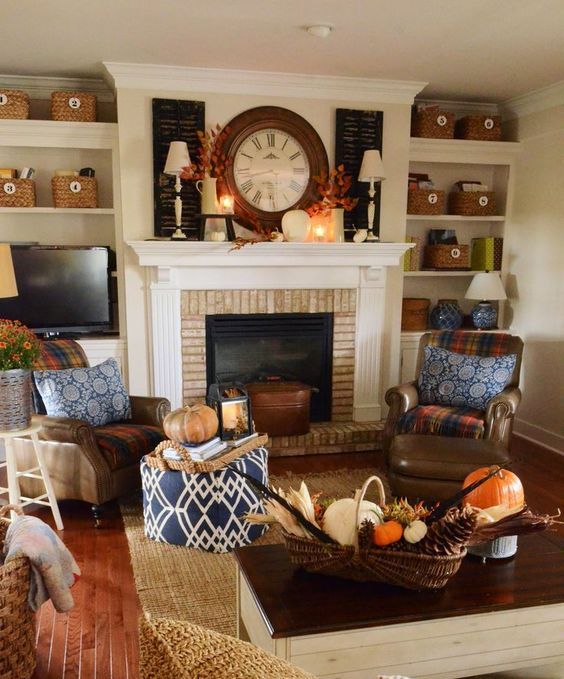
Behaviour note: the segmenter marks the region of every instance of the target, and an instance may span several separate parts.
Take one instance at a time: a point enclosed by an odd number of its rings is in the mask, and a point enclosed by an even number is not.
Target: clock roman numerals
[[[253,182],[252,179],[249,179],[242,184],[241,183],[241,188],[245,193],[249,193],[249,192],[253,186]]]
[[[276,143],[276,137],[275,133],[271,132],[266,134],[268,146],[272,148],[273,147],[275,147]]]
[[[297,168],[293,168],[293,174],[302,175],[306,174],[305,173],[305,168],[303,167],[295,167]]]
[[[262,150],[262,145],[258,137],[255,137],[251,140],[257,150]]]
[[[289,188],[296,192],[300,192],[302,189],[303,188],[301,184],[300,184],[294,180],[291,180],[289,186]]]
[[[302,155],[301,151],[296,151],[295,153],[289,156],[290,160],[294,160],[297,158]]]
[[[262,192],[259,190],[258,189],[252,198],[252,202],[258,205],[259,204],[262,197]]]

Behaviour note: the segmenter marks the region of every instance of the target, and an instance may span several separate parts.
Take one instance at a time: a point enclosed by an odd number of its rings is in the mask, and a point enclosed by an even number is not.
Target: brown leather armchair
[[[463,331],[443,331],[423,334],[420,340],[416,369],[418,378],[423,364],[425,347],[429,345],[437,346],[459,353],[483,356],[516,354],[517,358],[510,380],[503,391],[488,401],[484,411],[440,406],[422,406],[419,402],[418,379],[389,389],[384,397],[389,408],[383,436],[383,444],[391,487],[393,494],[442,499],[457,491],[468,472],[480,466],[503,463],[508,460],[508,447],[514,419],[522,395],[518,387],[523,347],[523,341],[517,336],[487,333],[471,333]]]
[[[98,427],[94,427],[83,420],[35,414],[34,421],[43,425],[38,434],[57,500],[76,499],[91,503],[96,526],[100,523],[101,505],[140,487],[140,475],[139,464],[141,457],[152,450],[164,437],[162,423],[171,406],[167,398],[130,396],[131,410],[131,419]],[[73,340],[44,341],[38,369],[59,369],[88,367],[88,361],[80,345]],[[29,439],[21,438],[13,441],[19,468],[35,466],[32,444]],[[43,492],[41,482],[21,476],[20,485],[23,495],[36,496]],[[40,410],[42,405],[38,400],[38,394],[34,394],[35,410]]]

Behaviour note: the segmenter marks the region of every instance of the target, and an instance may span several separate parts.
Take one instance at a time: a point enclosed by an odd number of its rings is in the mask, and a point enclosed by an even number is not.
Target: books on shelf
[[[254,432],[254,433],[242,438],[230,441],[229,440],[229,445],[232,447],[238,447],[251,440],[254,438],[258,437],[258,432]]]
[[[472,238],[471,249],[471,266],[472,270],[483,271],[501,271],[503,247],[503,238],[493,237]]]
[[[217,436],[201,444],[193,445],[181,444],[188,452],[194,461],[204,461],[214,457],[225,450],[228,446],[227,442],[221,441],[219,437]],[[163,453],[163,457],[173,460],[179,461],[181,458],[178,452],[172,448],[168,448]]]
[[[410,236],[406,237],[406,243],[415,243],[415,247],[407,251],[404,256],[404,271],[417,271],[421,269],[422,241],[421,237],[417,236]]]

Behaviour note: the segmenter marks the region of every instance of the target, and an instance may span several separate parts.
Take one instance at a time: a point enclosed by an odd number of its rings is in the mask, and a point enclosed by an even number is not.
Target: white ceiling
[[[98,77],[103,75],[102,61],[224,68],[425,81],[430,83],[423,93],[425,97],[499,102],[564,80],[564,0],[155,0],[146,3],[141,0],[18,0],[3,3],[0,18],[0,73],[15,75]],[[327,39],[309,36],[304,29],[306,25],[328,22],[334,29]]]

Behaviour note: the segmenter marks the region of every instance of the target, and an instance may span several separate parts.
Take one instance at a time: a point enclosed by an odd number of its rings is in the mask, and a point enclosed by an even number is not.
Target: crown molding
[[[547,87],[539,89],[523,95],[509,99],[501,103],[500,109],[505,119],[509,119],[521,117],[552,108],[564,105],[564,81],[560,81]]]
[[[393,80],[257,71],[185,67],[161,65],[102,62],[108,73],[109,82],[114,89],[159,90],[186,92],[209,92],[227,94],[247,94],[352,101],[398,104],[412,104],[415,96],[426,86],[426,82]]]
[[[457,101],[445,100],[438,100],[422,98],[416,98],[415,105],[422,104],[426,106],[437,106],[442,110],[456,114],[459,117],[467,115],[484,114],[491,115],[495,115],[499,113],[499,108],[498,104],[490,102]]]
[[[113,103],[115,100],[113,93],[104,80],[100,79],[69,78],[30,76],[17,76],[0,74],[0,87],[10,89],[16,89],[23,90],[29,95],[30,99],[50,99],[53,91],[71,91],[75,90],[95,94],[99,102],[108,102]]]

